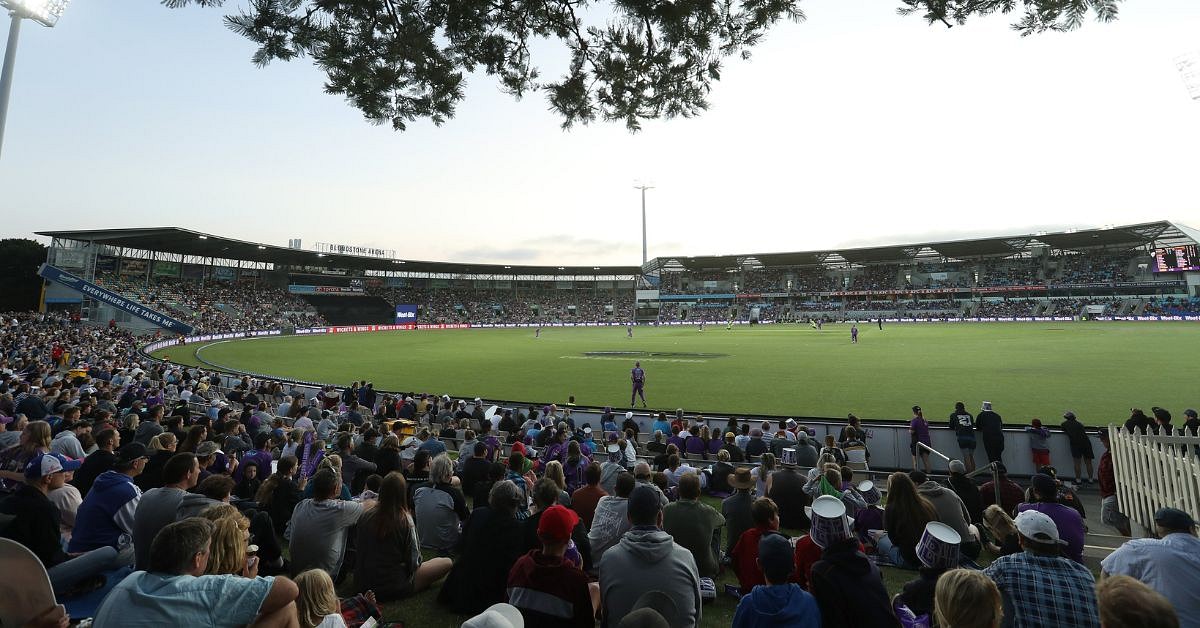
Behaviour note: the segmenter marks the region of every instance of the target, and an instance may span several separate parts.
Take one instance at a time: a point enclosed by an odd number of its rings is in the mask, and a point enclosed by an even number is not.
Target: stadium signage
[[[350,245],[316,242],[315,247],[318,252],[337,254],[376,257],[393,259],[397,256],[395,250]]]
[[[417,318],[417,306],[413,304],[397,304],[395,307],[395,323],[398,324],[415,323]]]
[[[328,286],[298,285],[293,284],[288,286],[289,293],[296,294],[319,294],[342,295],[360,295],[364,293],[364,289],[360,287]]]
[[[415,324],[398,324],[394,325],[370,325],[340,326],[328,327],[326,333],[344,333],[385,331],[408,330],[416,329]]]
[[[38,272],[44,278],[69,288],[89,297],[176,333],[187,334],[192,331],[193,327],[124,297],[58,268],[47,264],[42,264]]]

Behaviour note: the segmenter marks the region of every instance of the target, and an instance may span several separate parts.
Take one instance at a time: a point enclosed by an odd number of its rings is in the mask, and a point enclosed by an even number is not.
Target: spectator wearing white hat
[[[1085,566],[1061,556],[1058,528],[1050,517],[1038,511],[1030,510],[1019,514],[1015,520],[1023,552],[998,558],[983,571],[994,581],[1006,600],[1005,615],[1011,617],[1014,626],[1050,626],[1068,628],[1100,628],[1094,576]]]
[[[975,418],[976,429],[981,435],[987,457],[989,462],[1001,462],[1004,448],[1003,424],[1001,416],[994,411],[991,401],[983,401],[981,405],[981,411]]]

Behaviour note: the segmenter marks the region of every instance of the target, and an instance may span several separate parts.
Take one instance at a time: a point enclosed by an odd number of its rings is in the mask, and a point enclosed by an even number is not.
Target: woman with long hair
[[[896,472],[889,475],[887,487],[887,500],[883,515],[886,534],[877,538],[877,547],[879,554],[887,558],[895,565],[917,568],[920,564],[914,551],[927,524],[936,520],[936,510],[930,501],[918,493],[915,485],[906,472]]]
[[[264,509],[271,517],[275,533],[282,535],[295,507],[302,499],[302,491],[308,480],[303,477],[297,481],[294,477],[298,466],[298,460],[293,456],[285,456],[279,460],[276,472],[263,481],[255,498],[260,509]]]
[[[776,459],[773,453],[767,452],[762,454],[760,466],[751,469],[751,474],[756,482],[756,497],[766,497],[770,491],[771,485],[771,476],[776,470]]]
[[[202,425],[194,425],[188,430],[186,439],[177,447],[177,453],[195,453],[198,446],[207,439],[208,432],[206,427]]]
[[[28,423],[22,432],[18,444],[0,452],[0,493],[6,493],[14,491],[25,483],[24,469],[27,463],[38,454],[48,452],[51,441],[51,430],[48,422],[39,420]]]
[[[544,476],[552,480],[559,490],[559,496],[556,503],[570,509],[572,502],[570,494],[567,489],[567,484],[564,471],[563,466],[558,460],[549,462]],[[573,440],[571,444],[577,444]]]
[[[249,560],[248,548],[250,520],[227,503],[206,509],[200,516],[214,521],[214,531],[210,547],[210,554],[205,573],[209,575],[219,575],[230,574],[251,577],[258,574],[257,559]],[[232,513],[221,506],[233,508]]]
[[[365,513],[357,525],[356,550],[356,561],[353,574],[355,590],[359,592],[373,591],[380,602],[392,601],[423,590],[446,576],[453,564],[450,558],[440,557],[422,561],[415,524],[407,506],[407,484],[402,474],[394,471],[385,476],[380,487],[377,507]]]

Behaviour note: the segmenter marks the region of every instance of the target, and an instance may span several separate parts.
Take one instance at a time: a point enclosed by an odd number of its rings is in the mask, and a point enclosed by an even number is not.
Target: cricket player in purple
[[[858,332],[856,324],[852,324],[851,333],[851,337],[852,343],[858,343]]]
[[[631,381],[632,385],[631,402],[631,407],[635,405],[636,398],[640,396],[644,407],[647,407],[644,395],[645,372],[640,366],[639,360],[631,371]]]

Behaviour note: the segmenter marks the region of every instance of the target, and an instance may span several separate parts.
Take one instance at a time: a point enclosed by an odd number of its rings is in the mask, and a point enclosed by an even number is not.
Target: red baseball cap
[[[580,520],[577,514],[572,510],[560,505],[554,505],[542,512],[538,525],[537,531],[539,536],[549,540],[564,542],[570,539],[573,530]]]

